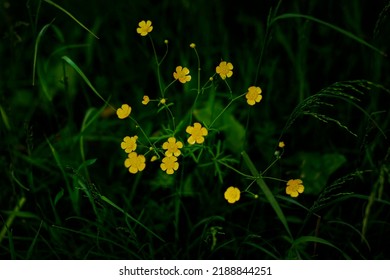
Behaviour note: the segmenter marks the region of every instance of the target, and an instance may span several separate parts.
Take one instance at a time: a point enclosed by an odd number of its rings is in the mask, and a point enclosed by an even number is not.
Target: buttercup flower
[[[128,154],[128,158],[125,160],[124,164],[126,168],[128,168],[130,173],[134,174],[145,169],[146,165],[145,162],[145,158],[143,155],[139,155],[135,152],[132,152]]]
[[[220,76],[223,80],[227,78],[226,77],[230,78],[232,76],[233,72],[233,67],[232,63],[223,61],[216,67],[216,73],[220,75]]]
[[[284,148],[285,147],[285,143],[282,141],[280,141],[278,145],[279,148]]]
[[[147,105],[148,104],[150,100],[149,96],[145,95],[143,97],[142,103],[143,105]]]
[[[204,136],[207,136],[208,134],[208,133],[207,129],[197,122],[195,122],[193,126],[189,126],[186,128],[186,132],[190,134],[191,134],[187,141],[188,141],[188,143],[192,145],[196,143],[201,144],[204,142]]]
[[[177,80],[184,84],[185,83],[190,81],[191,80],[191,76],[189,74],[190,72],[188,68],[187,67],[177,66],[176,68],[176,72],[173,73],[173,77]]]
[[[235,187],[231,186],[225,191],[224,196],[224,197],[228,202],[229,203],[234,203],[240,199],[240,193],[241,193],[239,189]]]
[[[163,98],[161,99],[160,100],[159,104],[164,104],[162,105],[166,104],[167,99]]]
[[[137,29],[137,34],[138,32],[141,36],[145,36],[153,30],[152,22],[150,20],[144,21],[144,20],[140,22],[139,22],[138,26],[139,26]]]
[[[127,104],[123,104],[121,107],[116,110],[117,115],[119,119],[124,119],[128,117],[130,115],[131,111],[131,107]]]
[[[292,197],[298,197],[299,194],[304,192],[304,188],[302,180],[298,179],[290,179],[287,183],[286,190],[286,194],[290,195]]]
[[[248,91],[246,95],[245,96],[247,100],[247,103],[252,106],[257,102],[257,103],[261,101],[262,97],[261,92],[262,94],[262,91],[260,87],[258,87],[252,86],[248,88]]]
[[[195,43],[191,43],[190,46],[190,48],[195,48],[196,46],[196,44]]]
[[[150,161],[153,162],[157,160],[159,158],[155,155],[151,157]]]
[[[175,137],[169,137],[167,141],[163,143],[162,148],[166,150],[165,155],[166,157],[174,155],[176,157],[178,157],[181,153],[180,149],[183,148],[183,143],[179,141],[176,141]]]
[[[170,175],[174,173],[179,167],[179,163],[177,161],[177,157],[173,156],[167,156],[162,159],[162,163],[160,165],[161,169],[166,172],[166,173]]]
[[[134,151],[135,151],[137,146],[136,141],[138,138],[138,136],[135,136],[131,137],[127,136],[125,137],[124,138],[122,144],[121,142],[121,147],[126,153],[130,153]]]

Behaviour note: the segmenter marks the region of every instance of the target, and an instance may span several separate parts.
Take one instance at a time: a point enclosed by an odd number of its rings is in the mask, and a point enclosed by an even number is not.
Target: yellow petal
[[[124,119],[128,117],[130,115],[131,111],[131,107],[127,104],[123,104],[120,109],[119,107],[116,112],[119,119]]]

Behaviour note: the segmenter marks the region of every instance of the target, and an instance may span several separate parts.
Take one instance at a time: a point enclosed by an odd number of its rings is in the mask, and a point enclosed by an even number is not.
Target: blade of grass
[[[135,252],[129,248],[110,239],[99,235],[97,236],[91,233],[88,233],[60,226],[56,225],[52,225],[52,228],[55,229],[69,232],[75,234],[76,234],[90,238],[92,240],[97,240],[107,242],[107,244],[111,244],[116,246],[122,250],[122,251],[126,252],[130,255],[128,256],[132,256],[136,259],[140,259],[140,256],[135,253],[137,252]]]
[[[70,13],[66,10],[57,4],[49,0],[42,0],[44,1],[60,10],[66,14],[71,18],[84,29],[97,39],[99,39],[99,37],[97,36],[84,25],[79,21]]]
[[[33,65],[32,84],[32,86],[35,86],[36,67],[37,63],[37,59],[38,49],[41,39],[47,30],[52,24],[54,20],[53,21],[45,25],[38,34],[37,38],[36,39],[34,48]],[[49,97],[46,93],[46,97],[49,99],[47,100],[51,100],[50,95]],[[44,91],[45,93],[47,92],[45,91]]]
[[[42,227],[43,221],[42,219],[39,227],[29,248],[27,254],[26,259],[30,259],[32,255],[33,251],[34,248],[38,237],[41,229]]]
[[[24,185],[21,181],[20,183],[20,180],[17,179],[14,174],[14,173],[13,169],[10,173],[11,177],[18,186],[27,191],[30,191],[30,189],[25,186]]]
[[[143,224],[126,212],[109,199],[103,195],[99,197],[104,201],[122,213],[128,218],[138,225],[145,229],[148,232],[161,241],[165,243],[165,240],[151,230]]]
[[[358,37],[350,32],[343,29],[339,27],[311,16],[302,14],[286,13],[275,17],[271,20],[269,25],[273,24],[279,20],[284,19],[297,18],[301,18],[309,20],[320,24],[330,28],[344,35],[373,50],[383,56],[387,57],[387,54],[369,43]]]
[[[12,212],[8,218],[3,226],[1,231],[0,232],[0,245],[7,231],[9,231],[10,228],[17,214],[23,206],[26,201],[26,199],[23,195],[18,201]]]
[[[113,109],[115,110],[115,108],[108,103],[94,87],[92,84],[83,72],[69,57],[65,56],[63,56],[62,59],[66,61],[82,78],[85,82],[90,88],[105,104],[109,106]]]
[[[87,128],[99,117],[101,113],[105,108],[105,106],[104,106],[99,110],[92,108],[88,109],[84,117],[80,131],[80,138],[79,142],[81,158],[83,163],[87,162],[86,161],[84,145],[84,133]],[[82,166],[84,167],[85,175],[89,182],[90,178],[88,170],[88,165],[90,165],[91,164],[86,164]]]
[[[293,237],[289,228],[288,223],[285,217],[281,208],[271,191],[266,184],[254,165],[252,161],[249,157],[245,151],[244,151],[240,154],[242,154],[244,161],[252,174],[256,179],[256,183],[257,183],[267,199],[276,213],[281,223],[282,223],[291,239],[291,243],[293,241]]]
[[[292,244],[290,251],[291,250],[296,249],[296,247],[300,244],[310,242],[318,243],[326,245],[331,247],[335,249],[341,253],[343,255],[345,259],[350,259],[350,258],[346,253],[330,242],[324,239],[318,237],[312,236],[301,236],[293,241]]]
[[[11,257],[10,258],[11,260],[15,260],[16,258],[16,253],[14,244],[13,239],[13,234],[11,229],[8,233],[9,246],[10,252]]]
[[[267,255],[271,257],[271,258],[277,260],[281,258],[279,258],[274,254],[268,250],[261,246],[252,242],[243,242],[243,245],[247,245],[256,249],[263,252]]]
[[[48,144],[53,156],[62,175],[65,181],[66,186],[73,205],[75,211],[79,214],[80,209],[79,204],[79,193],[77,190],[73,191],[71,187],[71,185],[69,181],[61,160],[56,150],[49,140],[49,139],[45,138]]]
[[[11,129],[11,128],[8,116],[7,115],[2,106],[0,104],[0,113],[5,126],[9,132]]]

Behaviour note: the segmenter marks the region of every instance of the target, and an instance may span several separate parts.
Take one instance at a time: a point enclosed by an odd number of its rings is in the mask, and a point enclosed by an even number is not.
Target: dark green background
[[[21,197],[26,197],[26,202],[0,245],[0,259],[126,259],[271,258],[336,259],[348,257],[354,259],[387,259],[390,255],[384,250],[390,233],[389,214],[389,93],[365,81],[389,88],[389,1],[281,1],[276,15],[295,13],[321,20],[358,37],[381,50],[381,54],[332,28],[306,18],[281,19],[267,29],[267,17],[275,11],[278,1],[194,1],[176,0],[148,1],[55,1],[100,38],[95,38],[62,11],[44,1],[2,1],[0,5],[0,103],[9,125],[3,115],[0,128],[0,225],[2,227]],[[318,236],[338,247],[343,253],[329,246],[304,242],[292,251],[277,217],[263,196],[257,201],[245,195],[235,205],[227,205],[222,193],[229,185],[239,185],[243,191],[249,183],[246,179],[229,169],[224,169],[222,183],[211,168],[189,163],[174,177],[163,176],[156,165],[135,176],[129,174],[123,166],[124,155],[119,145],[123,137],[132,133],[135,128],[126,126],[113,116],[97,119],[84,135],[86,159],[97,159],[88,168],[90,174],[75,175],[75,170],[84,164],[79,149],[80,130],[87,111],[92,108],[102,109],[104,104],[61,57],[68,56],[81,69],[101,95],[116,107],[125,102],[131,104],[135,118],[144,124],[145,131],[152,133],[161,129],[157,112],[141,105],[142,95],[159,98],[153,53],[149,39],[136,33],[138,21],[150,19],[153,23],[152,37],[159,58],[165,53],[164,39],[169,40],[169,53],[161,67],[162,79],[168,84],[177,65],[188,66],[195,82],[197,61],[189,43],[196,43],[201,63],[203,83],[222,59],[234,64],[234,74],[228,81],[234,96],[244,93],[250,85],[261,86],[264,99],[250,110],[244,100],[234,104],[227,114],[246,130],[245,141],[239,144],[253,160],[258,170],[264,170],[273,160],[278,140],[285,140],[286,146],[282,159],[266,175],[286,180],[306,175],[305,192],[296,200],[309,209],[323,198],[327,199],[315,214],[322,216],[320,220],[285,198],[284,183],[270,181],[270,185],[288,219],[294,236]],[[73,205],[67,187],[73,188],[78,178],[94,185],[96,189],[166,240],[161,242],[127,219],[110,205],[98,206],[99,216],[95,215],[87,198],[80,192],[80,206]],[[337,82],[355,86],[341,88],[342,93],[359,96],[358,107],[345,100],[323,99],[333,105],[313,108],[304,100]],[[167,97],[179,105],[176,113],[183,118],[193,99],[187,97],[194,85],[179,86],[175,84]],[[293,124],[284,129],[299,103],[346,125],[356,136],[331,121],[327,123],[299,112]],[[233,143],[222,147],[237,161],[234,168],[249,173]],[[37,54],[35,85],[32,86],[35,44],[41,29],[53,22],[41,38]],[[367,205],[371,205],[365,243],[360,240]],[[221,228],[217,236],[217,249],[211,250],[213,226]],[[227,87],[220,80],[217,85],[218,96],[228,96]],[[66,170],[62,173],[48,143],[52,144]],[[175,191],[179,183],[190,191],[192,195],[178,195]],[[214,138],[223,141],[230,138],[228,133]],[[333,186],[336,180],[351,175]],[[381,198],[372,204],[370,198]]]

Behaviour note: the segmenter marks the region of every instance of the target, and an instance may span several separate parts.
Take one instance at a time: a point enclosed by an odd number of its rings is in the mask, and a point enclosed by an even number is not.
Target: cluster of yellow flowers
[[[146,159],[144,155],[140,155],[136,152],[138,136],[134,135],[135,136],[125,136],[121,143],[121,147],[128,155],[124,163],[125,167],[128,168],[130,173],[134,174],[145,169],[146,165]],[[179,167],[178,158],[181,154],[181,150],[184,146],[183,143],[172,136],[167,139],[167,141],[162,144],[162,150],[165,150],[163,159],[159,167],[168,174],[173,174]],[[196,121],[192,126],[187,126],[186,131],[189,135],[187,141],[189,145],[197,144],[201,144],[205,141],[204,137],[208,135],[208,130]],[[117,115],[119,119],[125,119],[130,117],[131,108],[128,104],[124,104],[116,110]],[[155,161],[157,156],[152,156],[150,161]],[[153,150],[152,146],[149,150]]]
[[[245,94],[246,99],[248,104],[252,106],[258,103],[262,100],[262,91],[260,87],[254,86],[250,86]],[[217,74],[221,77],[222,80],[229,78],[233,75],[233,63],[225,61],[221,61],[219,65],[215,69]],[[190,70],[186,67],[181,66],[177,66],[173,75],[174,79],[184,84],[192,80],[191,79]],[[137,33],[141,35],[141,36],[145,36],[149,34],[153,29],[152,22],[149,20],[146,21],[144,20],[138,23]],[[142,102],[145,106],[149,101],[149,97],[145,96]],[[190,47],[194,49],[197,46],[191,42]]]
[[[162,144],[161,149],[149,148],[156,153],[151,157],[151,161],[155,161],[159,158],[155,154],[163,154],[160,166],[161,170],[170,175],[177,171],[179,167],[178,157],[182,154],[181,150],[184,146],[182,142],[177,140],[173,135]],[[146,165],[145,155],[140,155],[136,152],[138,136],[128,136],[124,137],[121,148],[129,155],[124,164],[129,170],[129,172],[134,174],[145,169]],[[190,145],[199,144],[203,144],[208,133],[207,128],[202,126],[199,122],[194,122],[192,126],[187,126],[186,131],[189,135],[186,142]],[[262,100],[262,89],[257,86],[250,86],[247,91],[241,96],[245,96],[247,104],[252,106],[258,103]],[[227,61],[221,61],[215,69],[215,73],[223,80],[232,77],[234,68],[232,63]],[[305,190],[301,179],[292,179],[287,182],[286,193],[292,197],[296,197]],[[174,81],[178,81],[183,84],[191,81],[190,70],[186,67],[180,65],[175,68],[173,75]],[[240,198],[241,192],[239,188],[231,186],[226,189],[223,197],[230,203],[236,203]],[[143,20],[139,22],[136,32],[142,36],[147,36],[153,29],[152,22]],[[124,119],[130,116],[131,108],[128,104],[123,104],[117,111],[117,115],[119,119]],[[142,104],[147,105],[151,100],[148,95],[143,96]],[[166,105],[167,99],[163,97],[158,100],[160,105]],[[279,142],[279,148],[283,149],[285,145],[284,142]],[[195,49],[196,45],[191,42],[190,47]],[[213,77],[209,78],[212,82]],[[255,199],[259,196],[254,195]],[[166,45],[169,42],[165,40]]]

